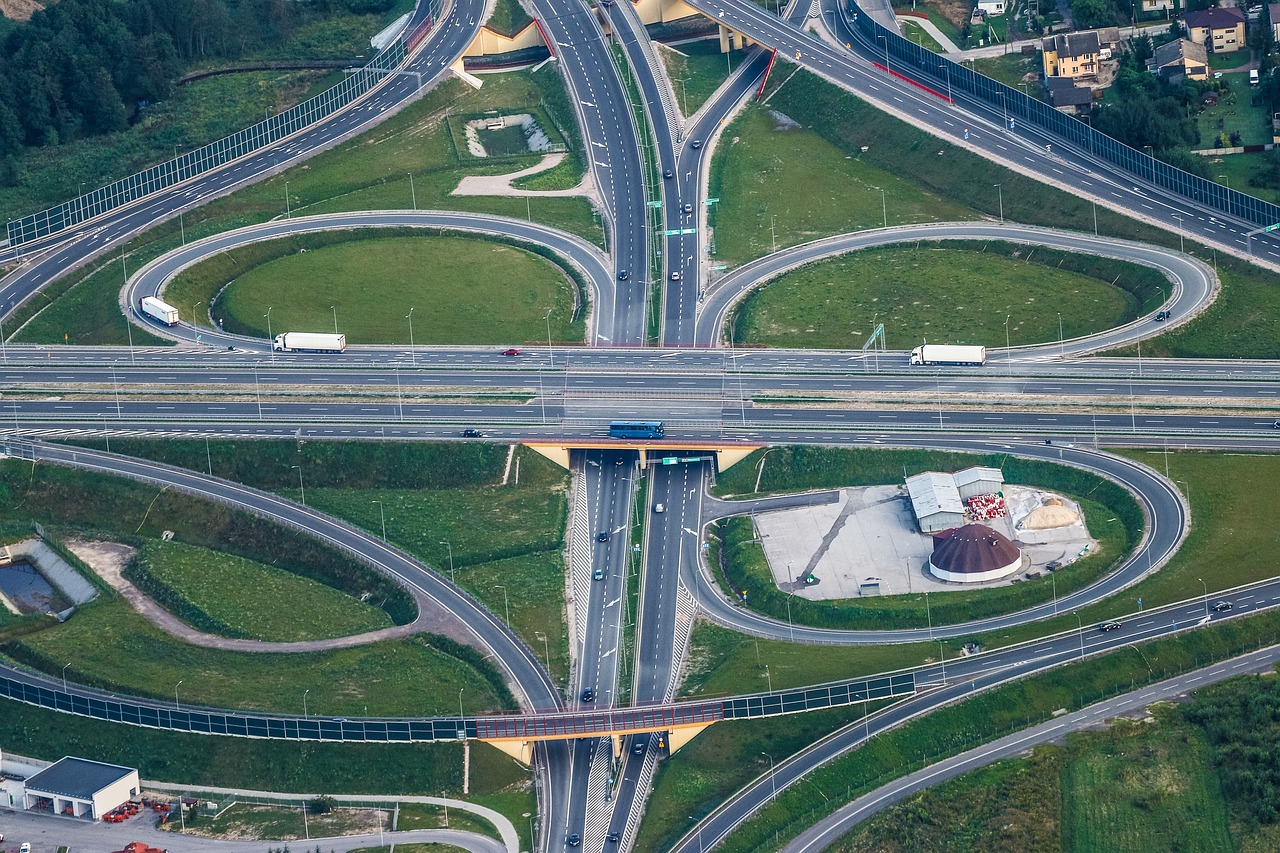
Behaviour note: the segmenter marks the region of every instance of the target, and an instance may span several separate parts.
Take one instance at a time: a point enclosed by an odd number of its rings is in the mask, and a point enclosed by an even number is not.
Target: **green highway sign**
[[[674,230],[665,230],[663,233],[664,236],[676,236],[682,233],[678,228]]]
[[[727,264],[719,264],[717,265],[713,265],[709,268],[714,271],[719,271],[727,269]]]
[[[708,205],[717,203],[719,202],[719,198],[709,198],[705,201]]]
[[[1267,233],[1275,231],[1280,228],[1280,222],[1272,225],[1268,226],[1263,229],[1264,233]]]
[[[659,200],[655,200],[647,202],[647,206],[655,208],[659,208],[662,206],[662,202]]]
[[[667,465],[673,465],[678,463],[679,459],[676,457],[663,457],[660,464]]]
[[[697,228],[688,228],[687,229],[683,229],[676,233],[684,235],[691,235],[697,233]]]

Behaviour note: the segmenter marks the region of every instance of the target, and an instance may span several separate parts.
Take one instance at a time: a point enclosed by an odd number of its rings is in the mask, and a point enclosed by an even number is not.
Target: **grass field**
[[[178,592],[185,601],[213,621],[228,626],[235,636],[272,641],[296,641],[346,636],[390,626],[391,621],[385,612],[329,587],[258,562],[176,542],[149,541],[137,555],[147,572],[170,589]]]
[[[1270,114],[1263,102],[1253,105],[1255,91],[1249,87],[1247,72],[1234,74],[1225,74],[1221,80],[1231,83],[1231,90],[1213,106],[1207,106],[1194,117],[1200,138],[1197,148],[1206,149],[1220,147],[1232,147],[1230,136],[1234,131],[1241,134],[1240,145],[1259,145],[1272,142]],[[1210,58],[1211,67],[1220,59],[1226,62],[1225,68],[1234,68],[1248,61],[1248,54],[1237,53],[1233,54],[1212,54]],[[1218,136],[1224,134],[1228,137],[1227,145],[1220,146],[1217,141]]]
[[[930,244],[913,244],[859,252],[816,263],[785,274],[747,299],[736,314],[736,340],[781,347],[855,348],[862,345],[878,321],[884,323],[893,348],[908,348],[925,339],[938,343],[984,343],[991,346],[1004,345],[1006,317],[1010,342],[1015,346],[1057,340],[1059,335],[1058,316],[1063,319],[1062,332],[1067,338],[1104,330],[1136,318],[1140,304],[1129,294],[1103,280],[1019,259]],[[1019,247],[1024,256],[1036,254],[1033,247]]]
[[[498,242],[447,236],[358,240],[285,256],[247,269],[236,264],[236,276],[218,295],[216,316],[224,318],[228,332],[267,337],[266,314],[271,307],[271,330],[327,330],[335,326],[345,334],[349,343],[409,343],[407,316],[414,309],[414,342],[418,344],[500,344],[545,338],[547,310],[552,308],[552,334],[558,341],[582,341],[584,323],[575,320],[575,288],[560,269],[539,256]],[[198,279],[207,279],[198,267],[183,274]],[[219,256],[218,265],[225,268],[227,262]]]
[[[505,174],[536,162],[537,155],[466,169],[457,158],[444,119],[446,114],[483,112],[490,109],[509,111],[544,103],[565,138],[578,139],[571,110],[554,108],[567,103],[557,70],[545,68],[533,75],[522,73],[486,75],[484,87],[478,91],[455,79],[448,80],[373,130],[271,178],[189,212],[182,222],[166,222],[127,244],[124,251],[126,268],[135,271],[145,262],[179,245],[183,228],[188,241],[236,227],[265,221],[284,214],[286,181],[294,214],[377,209],[410,209],[415,192],[419,209],[466,210],[532,219],[601,242],[601,230],[588,201],[577,198],[548,197],[524,198],[450,196],[464,174]],[[126,324],[117,306],[117,294],[124,281],[119,254],[102,267],[102,271],[47,307],[43,300],[17,316],[9,330],[38,311],[40,315],[14,339],[36,343],[127,344]],[[134,331],[135,343],[146,343]]]
[[[123,599],[85,605],[69,621],[0,647],[4,653],[19,660],[55,670],[70,662],[68,680],[161,699],[173,699],[184,704],[303,713],[305,698],[308,713],[331,716],[456,714],[459,688],[471,713],[496,709],[502,704],[490,685],[469,666],[432,645],[427,636],[325,652],[288,654],[251,654],[196,647],[171,638],[145,621]]]
[[[1024,56],[1019,53],[1008,53],[996,57],[976,58],[967,62],[975,71],[1012,87],[1019,88],[1026,82],[1026,93],[1044,100],[1044,90],[1039,78],[1043,68],[1040,52],[1030,56]]]
[[[889,224],[899,224],[976,218],[974,212],[947,199],[943,194],[925,190],[909,179],[895,176],[863,158],[848,156],[814,131],[775,117],[767,105],[752,105],[726,128],[711,167],[710,195],[721,200],[712,210],[716,262],[736,266],[774,250],[832,234],[883,226],[882,191]],[[772,108],[791,116],[778,96],[771,98]],[[774,72],[774,79],[784,79],[790,69],[781,64]]]
[[[908,19],[901,21],[901,30],[903,37],[935,53],[946,53],[945,49],[922,27]]]
[[[513,36],[523,30],[533,20],[515,0],[496,0],[492,12],[486,22],[487,26],[496,32],[509,36]]]
[[[973,851],[1001,849],[1023,853],[1061,853],[1064,849],[1060,835],[1061,812],[1059,775],[1064,761],[1063,751],[1053,747],[1037,747],[1029,758],[999,761],[919,793],[875,815],[838,840],[829,849],[834,853],[923,853],[927,851]]]
[[[681,114],[687,117],[695,113],[724,81],[740,61],[740,56],[731,51],[728,55],[721,53],[718,38],[712,38],[679,44],[669,49],[658,49],[666,68]]]

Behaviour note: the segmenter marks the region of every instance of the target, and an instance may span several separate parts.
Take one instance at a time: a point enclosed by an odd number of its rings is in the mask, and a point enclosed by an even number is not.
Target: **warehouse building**
[[[939,579],[955,583],[976,583],[997,580],[1018,571],[1022,567],[1023,556],[1016,545],[997,531],[980,524],[970,524],[934,534],[934,550],[929,561],[930,572]]]
[[[999,493],[1003,486],[1002,473],[998,469],[976,466],[954,473],[926,472],[907,478],[906,485],[914,513],[922,533],[933,533],[961,526],[965,523],[966,501],[978,495]]]
[[[26,780],[24,807],[64,815],[99,820],[103,815],[137,796],[140,790],[139,772],[135,769],[73,757],[65,757]]]

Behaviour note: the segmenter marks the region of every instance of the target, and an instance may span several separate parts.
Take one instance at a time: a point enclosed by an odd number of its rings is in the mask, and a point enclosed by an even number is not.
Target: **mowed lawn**
[[[206,615],[250,638],[271,641],[297,641],[347,636],[393,625],[387,613],[330,587],[290,572],[240,557],[173,541],[150,541],[140,550],[139,557],[149,573]]]
[[[390,343],[406,345],[410,342],[408,314],[412,311],[414,344],[497,344],[546,339],[546,314],[551,308],[552,334],[557,340],[582,339],[581,323],[573,323],[574,286],[555,265],[529,252],[496,242],[455,237],[425,236],[353,241],[286,256],[250,269],[231,282],[218,300],[217,315],[225,319],[229,331],[267,336],[270,308],[270,331],[332,331],[335,323],[350,343]]]
[[[816,263],[783,275],[747,299],[737,314],[736,336],[739,341],[783,347],[860,348],[879,321],[885,325],[888,344],[895,349],[914,347],[926,339],[932,343],[963,343],[1005,346],[1005,317],[1012,346],[1058,340],[1060,314],[1065,338],[1106,330],[1128,320],[1137,303],[1128,293],[1099,279],[994,254],[944,248],[931,244],[917,244],[862,251]]]
[[[679,44],[669,48],[660,48],[659,52],[671,81],[677,104],[682,114],[688,116],[696,112],[725,80],[732,68],[736,68],[742,61],[741,54],[731,52],[727,55],[720,52],[718,37]]]
[[[907,178],[896,176],[849,155],[817,134],[761,106],[753,105],[729,126],[721,137],[712,167],[710,196],[720,198],[710,212],[710,223],[714,227],[715,261],[734,267],[783,247],[834,234],[881,227],[886,217],[889,225],[975,219],[976,213],[965,206],[925,190]]]
[[[430,646],[423,638],[383,642],[327,652],[284,654],[260,654],[225,651],[188,645],[156,629],[121,598],[87,605],[62,625],[21,638],[21,645],[48,661],[71,662],[66,674],[70,680],[168,700],[189,704],[301,713],[305,693],[309,713],[321,715],[426,715],[456,713],[459,689],[465,690],[466,707],[473,711],[497,709],[499,703],[492,689],[469,665]],[[274,600],[275,607],[289,608],[288,600]]]

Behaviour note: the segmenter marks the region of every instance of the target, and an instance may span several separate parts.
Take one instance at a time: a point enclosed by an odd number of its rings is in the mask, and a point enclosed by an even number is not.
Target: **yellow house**
[[[1245,47],[1245,12],[1241,9],[1236,7],[1214,8],[1188,13],[1183,17],[1183,24],[1189,39],[1199,44],[1203,44],[1210,53],[1234,52]]]
[[[1043,44],[1043,64],[1045,77],[1078,78],[1097,75],[1101,46],[1097,30],[1059,35],[1044,39]]]

